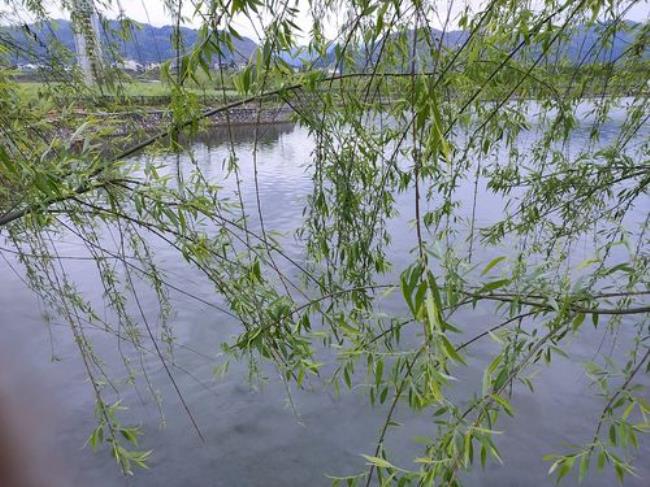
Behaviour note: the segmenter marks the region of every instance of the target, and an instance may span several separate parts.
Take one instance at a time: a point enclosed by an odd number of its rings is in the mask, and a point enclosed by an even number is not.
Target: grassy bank
[[[88,89],[82,96],[91,105],[115,102],[121,104],[122,108],[128,110],[134,105],[151,106],[169,105],[172,95],[172,89],[168,84],[157,81],[135,81],[121,84],[112,89],[102,91],[97,88]],[[20,96],[24,97],[26,102],[37,103],[43,103],[50,98],[55,99],[70,98],[70,93],[66,91],[66,86],[61,82],[21,81],[17,83],[17,90]],[[199,104],[210,105],[223,102],[224,94],[228,101],[238,98],[237,92],[232,89],[223,90],[218,88],[189,87],[187,91],[195,95]]]

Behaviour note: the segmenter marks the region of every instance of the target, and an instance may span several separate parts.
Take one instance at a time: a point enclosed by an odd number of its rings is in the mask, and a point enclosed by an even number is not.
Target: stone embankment
[[[171,112],[164,110],[154,109],[148,110],[125,112],[94,112],[78,111],[77,115],[81,118],[91,117],[100,122],[96,125],[110,130],[112,136],[122,136],[127,135],[133,131],[134,127],[146,131],[154,131],[166,126],[171,120]],[[264,124],[277,123],[285,123],[291,121],[292,110],[288,106],[268,107],[263,107],[258,111],[258,106],[254,105],[246,105],[221,112],[206,118],[210,125],[214,126]],[[56,123],[54,117],[52,121]]]

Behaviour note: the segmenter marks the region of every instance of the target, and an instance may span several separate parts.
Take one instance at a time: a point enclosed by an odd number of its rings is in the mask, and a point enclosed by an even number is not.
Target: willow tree
[[[459,2],[344,0],[310,0],[308,8],[292,0],[192,0],[196,21],[201,23],[197,43],[161,69],[172,92],[165,124],[154,134],[135,131],[113,138],[94,117],[72,117],[68,107],[91,103],[111,104],[104,98],[93,101],[68,70],[51,63],[49,96],[58,102],[59,124],[42,117],[43,106],[21,96],[9,70],[1,70],[0,232],[6,241],[1,253],[16,254],[31,287],[53,312],[70,324],[96,399],[97,428],[89,435],[92,447],[108,449],[126,472],[149,456],[135,447],[140,430],[125,425],[87,330],[98,328],[119,338],[120,351],[130,375],[143,374],[136,357],[155,352],[193,423],[168,361],[174,347],[171,293],[185,291],[167,280],[151,243],[165,244],[205,277],[219,299],[212,306],[240,325],[241,334],[223,347],[232,357],[249,361],[253,375],[265,361],[273,364],[284,381],[301,387],[316,375],[325,376],[336,391],[363,385],[373,403],[388,404],[385,422],[367,453],[367,469],[344,479],[348,484],[459,485],[463,470],[501,460],[494,438],[503,415],[515,414],[509,399],[522,387],[534,387],[533,369],[542,369],[574,339],[598,329],[613,339],[626,329],[625,353],[613,361],[599,348],[585,368],[603,408],[588,442],[548,458],[559,480],[574,469],[582,479],[589,468],[613,468],[620,479],[635,469],[630,460],[649,424],[650,403],[642,379],[650,370],[648,283],[648,185],[650,181],[648,25],[625,20],[635,1],[576,0]],[[265,221],[260,198],[252,208],[224,196],[199,166],[162,168],[147,154],[191,150],[188,140],[214,116],[243,105],[260,109],[279,104],[290,107],[316,143],[309,163],[314,184],[297,234],[306,249],[299,260],[288,254]],[[385,445],[389,436],[402,434],[394,414],[403,409],[430,411],[435,416],[415,465],[396,465]],[[58,249],[60,236],[73,235],[85,244],[105,293],[105,309],[98,309],[72,280]],[[408,268],[395,269],[387,256],[391,238],[386,224],[396,216],[396,198],[402,194],[411,200],[413,250]],[[233,52],[240,22],[251,22],[262,42],[247,66],[234,76],[211,68]],[[455,373],[468,364],[483,368],[482,388],[461,400],[452,394]],[[482,226],[476,217],[482,186],[504,207],[499,220]],[[189,87],[201,77],[222,91],[223,103],[203,108]],[[146,315],[135,282],[149,281],[160,302],[160,317]],[[467,354],[479,340],[494,340],[497,347],[487,364]],[[401,297],[402,311],[387,315],[377,298],[391,291]],[[495,320],[483,327],[456,317],[475,308]],[[12,2],[46,23],[49,16],[39,1]],[[470,217],[459,214],[463,183],[474,187]],[[240,163],[232,143],[226,169],[240,182]],[[182,9],[179,0],[160,2],[180,26]],[[298,52],[306,61],[300,72],[287,65],[286,52]],[[346,16],[334,40],[324,35],[342,12]],[[589,259],[577,263],[571,256],[589,241]],[[603,137],[601,128],[615,111],[620,122]],[[255,187],[259,189],[256,141],[253,151]],[[578,131],[586,142],[577,147],[569,142]],[[477,262],[479,248],[497,257]],[[622,34],[628,39],[621,51],[613,48]],[[2,38],[4,53],[18,48]],[[234,101],[226,95],[230,87],[239,93]],[[525,151],[520,142],[525,135],[530,142]]]

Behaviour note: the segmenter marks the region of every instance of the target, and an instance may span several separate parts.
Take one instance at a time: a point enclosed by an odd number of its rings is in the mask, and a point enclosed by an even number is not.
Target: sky
[[[112,8],[103,12],[109,18],[117,16],[120,6],[128,17],[139,22],[151,24],[155,26],[169,25],[174,23],[173,17],[164,6],[164,0],[98,0],[112,4]],[[476,11],[487,0],[438,0],[441,11],[445,11],[451,1],[452,11],[450,26],[454,27],[454,21],[466,4]],[[630,20],[641,22],[649,20],[650,14],[650,0],[641,0],[631,8],[626,17]],[[309,20],[310,16],[308,12],[308,0],[298,0],[298,7],[300,11],[296,24],[300,26],[303,30],[308,31],[311,25]],[[258,40],[257,32],[247,19],[242,18],[234,20],[233,25],[240,33],[253,39]],[[330,18],[324,19],[326,37],[333,38],[337,35],[344,16],[340,14],[339,18]],[[184,15],[188,18],[187,27],[198,27],[201,23],[200,16],[192,18],[193,4],[197,0],[185,0]],[[55,18],[69,18],[69,14],[58,6],[62,2],[54,0],[50,0],[48,7],[50,14]],[[0,6],[0,11],[7,12],[6,3],[4,7]],[[543,3],[543,0],[534,0],[532,4]],[[435,20],[433,27],[441,28],[441,25],[435,25]],[[289,0],[293,3],[297,0]],[[438,23],[442,24],[443,19]]]

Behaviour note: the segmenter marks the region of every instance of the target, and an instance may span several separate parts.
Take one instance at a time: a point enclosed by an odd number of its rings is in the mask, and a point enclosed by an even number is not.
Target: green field
[[[113,89],[101,92],[97,89],[88,91],[88,99],[96,96],[108,99],[112,98],[122,100],[129,99],[137,104],[151,105],[168,104],[172,93],[171,87],[166,83],[155,81],[150,82],[142,81],[132,81],[134,82],[123,83]],[[56,99],[66,96],[63,83],[56,82],[22,81],[17,84],[19,94],[34,103],[47,103],[47,99]],[[208,104],[223,102],[224,90],[217,87],[191,87],[186,90],[196,95],[199,103]],[[237,97],[237,92],[232,89],[225,89],[225,96],[229,100]]]

